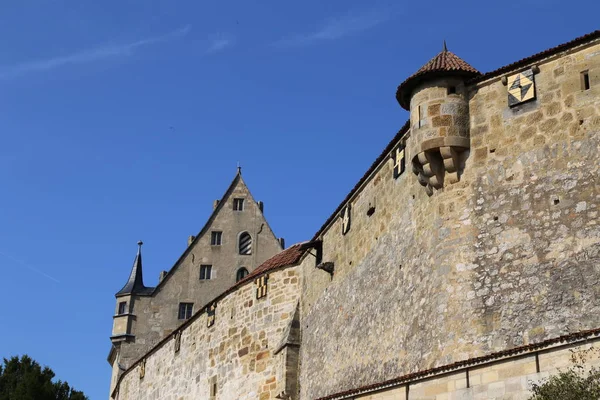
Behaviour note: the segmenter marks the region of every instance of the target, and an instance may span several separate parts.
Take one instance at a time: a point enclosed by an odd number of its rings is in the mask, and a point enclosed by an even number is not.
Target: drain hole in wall
[[[498,221],[498,216],[495,216],[493,217],[494,221]]]
[[[558,205],[560,202],[560,200],[558,199],[554,199],[553,201],[554,205]]]
[[[492,148],[488,151],[491,153],[495,153],[496,151],[496,149],[494,148]]]
[[[579,123],[581,126],[584,122],[584,120],[582,119],[581,120],[580,118]]]

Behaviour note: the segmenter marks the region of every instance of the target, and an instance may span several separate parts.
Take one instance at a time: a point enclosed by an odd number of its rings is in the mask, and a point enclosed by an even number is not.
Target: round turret
[[[413,171],[430,196],[434,189],[441,189],[445,183],[457,183],[469,146],[469,109],[465,84],[467,80],[480,74],[477,70],[448,50],[444,43],[444,49],[436,56],[398,87],[396,97],[402,107],[410,111],[411,134],[407,142],[408,151],[412,158]]]

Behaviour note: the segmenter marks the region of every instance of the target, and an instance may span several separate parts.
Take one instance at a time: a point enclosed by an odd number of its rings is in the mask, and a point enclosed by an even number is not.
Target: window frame
[[[242,266],[243,267],[239,267],[236,272],[236,283],[240,281],[250,274],[249,273],[248,269]]]
[[[252,236],[249,232],[245,231],[242,231],[238,236],[237,246],[238,248],[238,255],[252,255],[252,248],[253,240]],[[249,248],[249,252],[243,253],[242,250],[242,238],[244,237],[247,236],[250,238],[249,241],[250,245]]]
[[[119,302],[118,307],[117,315],[123,315],[128,313],[127,306],[127,302],[125,301],[121,302]]]
[[[222,244],[222,233],[224,232],[217,230],[213,231],[211,231],[211,246],[221,246]]]
[[[212,278],[212,264],[202,264],[200,265],[199,276],[199,280],[211,280]]]
[[[245,199],[243,198],[234,198],[233,201],[233,211],[244,211],[245,203]]]
[[[194,303],[184,302],[180,302],[179,305],[178,316],[178,320],[186,320],[190,319],[193,314],[193,311]]]

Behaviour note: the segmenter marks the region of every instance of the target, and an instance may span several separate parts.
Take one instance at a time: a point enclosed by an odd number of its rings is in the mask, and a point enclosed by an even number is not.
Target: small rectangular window
[[[244,199],[242,198],[235,198],[233,201],[233,210],[236,211],[242,211],[244,207]]]
[[[222,237],[222,232],[220,231],[212,231],[211,234],[211,245],[215,246],[219,246],[221,245]]]
[[[449,86],[447,90],[447,93],[448,95],[452,94],[456,94],[456,87],[454,86]]]
[[[179,306],[178,319],[181,320],[185,320],[189,319],[192,315],[193,309],[193,303],[180,303]]]
[[[207,280],[211,279],[212,267],[212,265],[201,265],[200,268],[200,280]]]
[[[119,304],[118,311],[118,315],[126,314],[127,312],[126,308],[127,306],[127,302],[120,302]]]
[[[589,90],[590,88],[590,82],[589,75],[589,71],[583,71],[581,74],[581,80],[582,90]]]

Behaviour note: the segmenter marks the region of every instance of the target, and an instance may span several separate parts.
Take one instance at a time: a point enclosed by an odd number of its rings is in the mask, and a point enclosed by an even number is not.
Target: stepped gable
[[[453,53],[447,50],[445,43],[442,51],[419,69],[416,73],[412,75],[399,85],[396,94],[396,98],[399,103],[404,109],[409,110],[410,106],[410,97],[413,89],[422,81],[440,76],[459,76],[469,79],[481,75],[479,71]]]

